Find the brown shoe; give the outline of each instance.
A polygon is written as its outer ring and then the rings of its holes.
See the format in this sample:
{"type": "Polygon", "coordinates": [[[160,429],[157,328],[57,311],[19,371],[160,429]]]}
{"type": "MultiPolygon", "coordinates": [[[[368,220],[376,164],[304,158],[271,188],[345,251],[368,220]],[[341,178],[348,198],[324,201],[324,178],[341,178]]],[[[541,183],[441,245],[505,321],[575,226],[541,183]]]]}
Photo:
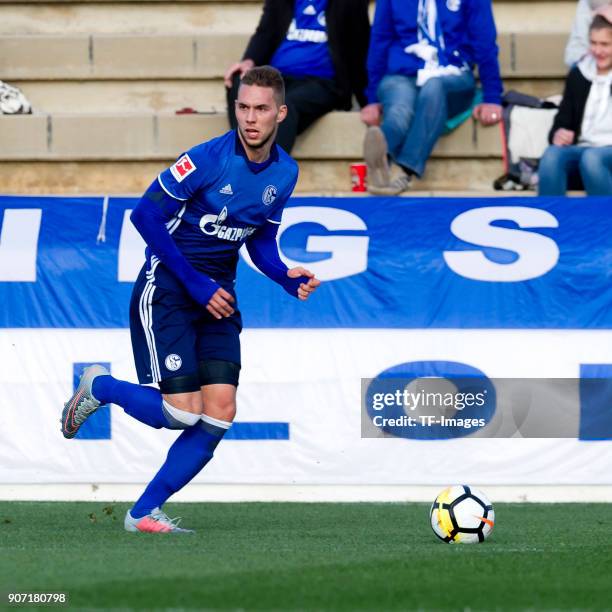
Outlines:
{"type": "Polygon", "coordinates": [[[386,140],[382,131],[379,127],[372,126],[367,129],[364,141],[364,150],[363,155],[367,165],[368,173],[367,177],[368,187],[372,186],[379,187],[388,186],[390,182],[390,173],[387,158],[388,150],[386,140]]]}

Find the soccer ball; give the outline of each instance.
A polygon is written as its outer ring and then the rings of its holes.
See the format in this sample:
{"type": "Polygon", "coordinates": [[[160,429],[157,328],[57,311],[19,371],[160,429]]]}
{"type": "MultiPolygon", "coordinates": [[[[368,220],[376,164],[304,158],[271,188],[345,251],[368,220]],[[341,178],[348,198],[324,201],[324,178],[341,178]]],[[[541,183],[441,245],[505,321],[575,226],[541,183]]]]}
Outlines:
{"type": "Polygon", "coordinates": [[[483,542],[491,533],[494,526],[495,516],[492,504],[482,492],[475,488],[464,485],[447,487],[437,497],[432,505],[430,515],[432,528],[437,537],[447,543],[474,543],[483,542]]]}

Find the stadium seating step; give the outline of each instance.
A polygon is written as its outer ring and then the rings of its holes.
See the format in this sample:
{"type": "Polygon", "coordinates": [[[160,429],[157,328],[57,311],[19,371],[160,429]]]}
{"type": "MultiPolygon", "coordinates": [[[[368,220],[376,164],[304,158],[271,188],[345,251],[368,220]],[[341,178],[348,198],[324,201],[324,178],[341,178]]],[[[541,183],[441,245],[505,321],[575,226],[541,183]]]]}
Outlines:
{"type": "MultiPolygon", "coordinates": [[[[0,116],[0,160],[132,160],[136,159],[157,160],[171,159],[189,147],[220,134],[229,129],[225,114],[201,114],[179,115],[167,113],[153,114],[147,113],[83,115],[73,114],[0,116]]],[[[361,155],[365,127],[356,112],[335,112],[327,115],[306,131],[299,139],[293,152],[297,159],[340,160],[358,159],[361,155]]],[[[449,135],[440,140],[434,152],[435,157],[476,158],[500,157],[501,153],[501,137],[499,127],[484,128],[470,119],[449,135]]]]}
{"type": "MultiPolygon", "coordinates": [[[[119,161],[8,161],[0,162],[0,193],[9,194],[130,194],[142,193],[158,173],[170,164],[171,160],[159,161],[125,160],[119,161]]],[[[501,159],[435,158],[429,162],[424,180],[415,182],[414,190],[421,194],[465,191],[475,196],[490,193],[493,180],[503,173],[501,159]]],[[[324,195],[345,194],[351,189],[350,162],[356,160],[300,160],[300,176],[295,193],[324,195]]]]}
{"type": "MultiPolygon", "coordinates": [[[[161,34],[169,32],[188,32],[196,34],[207,32],[252,32],[261,14],[262,0],[242,1],[220,0],[190,0],[175,2],[164,0],[67,0],[2,0],[1,4],[3,16],[0,25],[0,33],[56,33],[60,34],[77,33],[139,33],[161,34]]],[[[569,31],[575,12],[576,0],[494,0],[493,5],[498,31],[565,32],[569,31]]],[[[375,7],[373,2],[371,8],[372,15],[375,7]]]]}
{"type": "MultiPolygon", "coordinates": [[[[172,35],[107,35],[103,34],[45,35],[0,35],[0,73],[6,81],[55,79],[66,80],[137,79],[210,79],[222,77],[228,65],[240,58],[248,40],[247,36],[239,33],[227,34],[214,34],[201,35],[182,34],[172,35]]],[[[563,51],[567,37],[565,33],[501,33],[499,40],[501,69],[504,78],[562,78],[568,72],[563,63],[563,51]]]]}
{"type": "MultiPolygon", "coordinates": [[[[0,193],[90,193],[98,191],[129,193],[142,191],[156,174],[190,146],[224,132],[228,128],[225,114],[199,115],[148,114],[69,115],[0,116],[0,193]]],[[[350,189],[350,164],[361,160],[364,128],[357,113],[335,112],[325,117],[300,137],[294,150],[295,157],[299,160],[301,173],[297,191],[323,193],[342,192],[350,189]]],[[[414,186],[420,190],[467,190],[490,189],[493,179],[502,174],[501,153],[501,135],[498,127],[484,128],[469,120],[454,132],[440,140],[428,168],[426,179],[414,186]]]]}

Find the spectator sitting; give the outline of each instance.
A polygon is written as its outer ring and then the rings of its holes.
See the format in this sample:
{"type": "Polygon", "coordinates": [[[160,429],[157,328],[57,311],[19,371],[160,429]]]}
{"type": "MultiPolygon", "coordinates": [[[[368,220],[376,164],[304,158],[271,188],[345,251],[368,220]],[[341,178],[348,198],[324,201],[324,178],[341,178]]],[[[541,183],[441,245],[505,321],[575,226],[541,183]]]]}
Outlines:
{"type": "Polygon", "coordinates": [[[565,63],[570,69],[579,61],[589,52],[589,30],[595,11],[601,7],[612,4],[612,0],[579,0],[577,5],[576,14],[572,29],[565,51],[565,63]]]}
{"type": "Polygon", "coordinates": [[[588,195],[612,195],[612,6],[607,6],[595,17],[590,28],[590,53],[571,70],[567,78],[563,99],[549,138],[552,143],[541,159],[539,169],[539,195],[564,195],[569,187],[573,189],[584,187],[588,195]]]}
{"type": "Polygon", "coordinates": [[[422,176],[427,161],[449,118],[469,110],[473,102],[476,86],[473,68],[477,63],[484,92],[484,102],[475,107],[473,115],[484,125],[492,125],[502,119],[501,98],[502,86],[499,67],[495,25],[490,0],[448,0],[444,3],[433,0],[377,0],[368,58],[368,105],[361,110],[362,120],[369,126],[364,145],[364,155],[369,171],[369,192],[382,195],[397,195],[410,187],[413,176],[422,176]],[[403,171],[396,180],[390,181],[387,152],[403,171]]]}
{"type": "Polygon", "coordinates": [[[335,109],[351,110],[353,93],[360,105],[365,104],[365,90],[367,79],[365,67],[370,31],[368,12],[368,0],[265,0],[260,22],[248,45],[241,61],[230,66],[225,75],[229,118],[232,128],[236,128],[235,103],[239,81],[243,74],[253,66],[269,64],[277,68],[285,79],[288,116],[279,126],[276,142],[289,153],[297,136],[318,118],[335,109]]]}

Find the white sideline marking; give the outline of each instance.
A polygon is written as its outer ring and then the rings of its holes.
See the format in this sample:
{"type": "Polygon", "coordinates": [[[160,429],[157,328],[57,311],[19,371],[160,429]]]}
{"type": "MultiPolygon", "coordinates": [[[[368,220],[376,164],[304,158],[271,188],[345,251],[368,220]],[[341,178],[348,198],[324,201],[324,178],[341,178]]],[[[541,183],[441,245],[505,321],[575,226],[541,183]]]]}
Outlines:
{"type": "MultiPolygon", "coordinates": [[[[361,486],[347,485],[233,485],[193,483],[174,497],[172,502],[372,502],[432,502],[443,486],[411,486],[407,485],[387,486],[365,485],[361,486]]],[[[124,502],[133,501],[141,494],[144,484],[0,484],[0,501],[111,501],[124,502]]],[[[574,502],[612,502],[612,485],[519,485],[505,486],[471,483],[484,491],[493,502],[538,502],[551,503],[574,502]]]]}

